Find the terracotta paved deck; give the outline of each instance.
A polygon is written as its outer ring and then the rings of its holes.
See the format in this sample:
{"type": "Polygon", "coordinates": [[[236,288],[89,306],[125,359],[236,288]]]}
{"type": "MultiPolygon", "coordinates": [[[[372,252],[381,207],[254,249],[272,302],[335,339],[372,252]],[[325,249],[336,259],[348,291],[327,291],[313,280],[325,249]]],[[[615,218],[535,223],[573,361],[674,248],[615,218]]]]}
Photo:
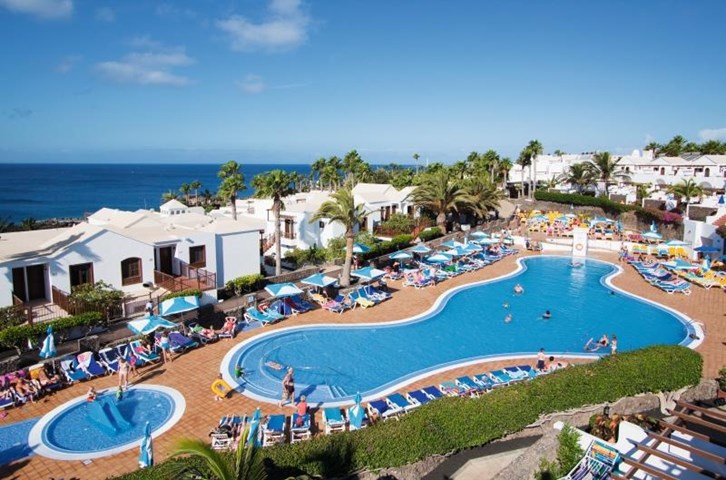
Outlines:
{"type": "MultiPolygon", "coordinates": [[[[151,384],[161,384],[178,389],[186,397],[187,409],[182,420],[168,432],[154,440],[155,458],[160,461],[168,457],[176,439],[183,436],[206,438],[213,427],[224,414],[251,414],[259,404],[264,414],[284,412],[289,415],[293,410],[289,407],[281,409],[274,405],[258,403],[238,394],[223,402],[214,401],[209,386],[218,373],[221,359],[231,346],[259,332],[259,330],[240,334],[235,340],[220,341],[176,358],[172,364],[149,367],[142,370],[142,375],[135,381],[151,384]]],[[[703,356],[705,362],[704,377],[714,378],[719,368],[726,364],[726,294],[718,289],[706,290],[694,285],[692,296],[679,294],[669,295],[646,284],[633,269],[625,265],[625,272],[613,280],[616,286],[674,308],[705,324],[706,339],[698,350],[703,356]]],[[[451,287],[504,274],[514,269],[514,258],[508,258],[477,272],[466,274],[433,287],[418,290],[400,287],[400,282],[391,282],[391,287],[398,290],[392,300],[370,309],[356,309],[340,316],[319,310],[289,319],[276,326],[266,327],[266,331],[287,326],[336,321],[347,323],[396,320],[411,316],[429,308],[436,298],[451,287]]],[[[87,465],[79,461],[58,461],[36,456],[15,463],[9,466],[16,478],[39,479],[57,478],[100,479],[135,470],[137,466],[138,450],[132,449],[116,456],[98,459],[87,465]]],[[[91,384],[98,389],[115,386],[117,381],[116,377],[105,377],[69,387],[45,398],[41,402],[9,410],[7,415],[1,422],[10,423],[43,415],[59,404],[85,393],[91,384]]],[[[472,374],[518,362],[490,362],[433,376],[412,386],[419,387],[465,374],[472,374]]],[[[605,253],[593,255],[606,260],[617,261],[614,255],[605,253]]],[[[8,466],[3,466],[2,478],[9,474],[8,466]]],[[[318,413],[315,424],[319,424],[321,417],[318,413]]]]}

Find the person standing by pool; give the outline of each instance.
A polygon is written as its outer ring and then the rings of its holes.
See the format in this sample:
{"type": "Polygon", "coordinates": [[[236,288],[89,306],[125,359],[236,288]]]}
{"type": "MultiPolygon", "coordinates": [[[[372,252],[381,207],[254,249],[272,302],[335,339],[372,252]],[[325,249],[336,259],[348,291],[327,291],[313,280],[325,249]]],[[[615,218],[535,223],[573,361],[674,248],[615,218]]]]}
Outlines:
{"type": "Polygon", "coordinates": [[[122,388],[128,389],[128,377],[130,369],[130,365],[127,361],[125,357],[120,357],[118,365],[119,383],[119,388],[124,387],[122,388]]]}
{"type": "Polygon", "coordinates": [[[535,368],[536,370],[541,371],[539,372],[545,371],[546,365],[546,360],[547,358],[545,354],[545,349],[541,348],[537,356],[537,362],[535,368]]]}
{"type": "Polygon", "coordinates": [[[165,330],[159,339],[159,346],[162,351],[162,358],[164,363],[173,361],[170,349],[170,343],[168,334],[165,330]]]}
{"type": "Polygon", "coordinates": [[[617,350],[617,337],[614,335],[612,335],[612,337],[610,341],[611,354],[612,356],[616,356],[617,350]]]}
{"type": "Polygon", "coordinates": [[[282,381],[282,399],[278,405],[281,406],[289,401],[294,402],[294,380],[293,375],[294,371],[292,367],[289,367],[285,376],[282,381]]]}

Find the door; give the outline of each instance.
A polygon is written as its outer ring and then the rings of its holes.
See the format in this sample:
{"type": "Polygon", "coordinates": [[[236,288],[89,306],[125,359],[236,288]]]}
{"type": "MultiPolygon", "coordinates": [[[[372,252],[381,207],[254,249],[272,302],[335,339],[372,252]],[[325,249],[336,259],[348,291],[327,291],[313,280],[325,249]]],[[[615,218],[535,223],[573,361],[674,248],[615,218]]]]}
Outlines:
{"type": "Polygon", "coordinates": [[[22,266],[18,268],[13,268],[12,270],[13,292],[18,298],[24,302],[28,301],[27,299],[25,283],[25,270],[22,266]]]}
{"type": "Polygon", "coordinates": [[[32,301],[38,299],[47,300],[46,292],[46,288],[44,271],[45,271],[44,265],[35,265],[33,266],[26,267],[26,271],[28,288],[28,301],[32,301]]]}
{"type": "Polygon", "coordinates": [[[173,251],[173,247],[163,247],[159,249],[159,266],[158,270],[164,273],[169,275],[173,275],[172,265],[173,251]]]}

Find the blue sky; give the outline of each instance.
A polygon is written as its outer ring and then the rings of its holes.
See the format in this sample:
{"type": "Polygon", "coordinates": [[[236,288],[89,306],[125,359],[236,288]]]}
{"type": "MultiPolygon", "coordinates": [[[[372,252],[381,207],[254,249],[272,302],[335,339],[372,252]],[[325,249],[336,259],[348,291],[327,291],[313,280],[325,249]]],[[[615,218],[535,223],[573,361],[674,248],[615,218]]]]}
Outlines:
{"type": "Polygon", "coordinates": [[[721,1],[429,1],[332,1],[258,0],[212,1],[0,0],[0,161],[168,161],[219,162],[233,158],[244,163],[303,163],[356,148],[370,163],[407,162],[415,151],[432,161],[449,162],[464,158],[469,151],[493,148],[512,157],[532,138],[540,139],[546,150],[629,152],[651,140],[664,141],[679,133],[696,142],[711,138],[726,139],[726,65],[723,61],[725,2],[721,1]]]}

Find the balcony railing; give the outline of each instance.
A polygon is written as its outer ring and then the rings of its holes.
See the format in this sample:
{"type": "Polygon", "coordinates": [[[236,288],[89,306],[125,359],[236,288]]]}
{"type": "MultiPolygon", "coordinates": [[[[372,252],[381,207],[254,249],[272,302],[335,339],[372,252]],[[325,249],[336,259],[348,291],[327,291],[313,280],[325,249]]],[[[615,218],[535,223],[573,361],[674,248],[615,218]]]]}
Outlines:
{"type": "Polygon", "coordinates": [[[216,289],[216,273],[209,272],[201,268],[196,268],[181,261],[181,268],[180,266],[181,275],[176,277],[159,271],[154,271],[154,283],[158,286],[170,292],[177,292],[192,289],[198,289],[202,291],[216,289]]]}

